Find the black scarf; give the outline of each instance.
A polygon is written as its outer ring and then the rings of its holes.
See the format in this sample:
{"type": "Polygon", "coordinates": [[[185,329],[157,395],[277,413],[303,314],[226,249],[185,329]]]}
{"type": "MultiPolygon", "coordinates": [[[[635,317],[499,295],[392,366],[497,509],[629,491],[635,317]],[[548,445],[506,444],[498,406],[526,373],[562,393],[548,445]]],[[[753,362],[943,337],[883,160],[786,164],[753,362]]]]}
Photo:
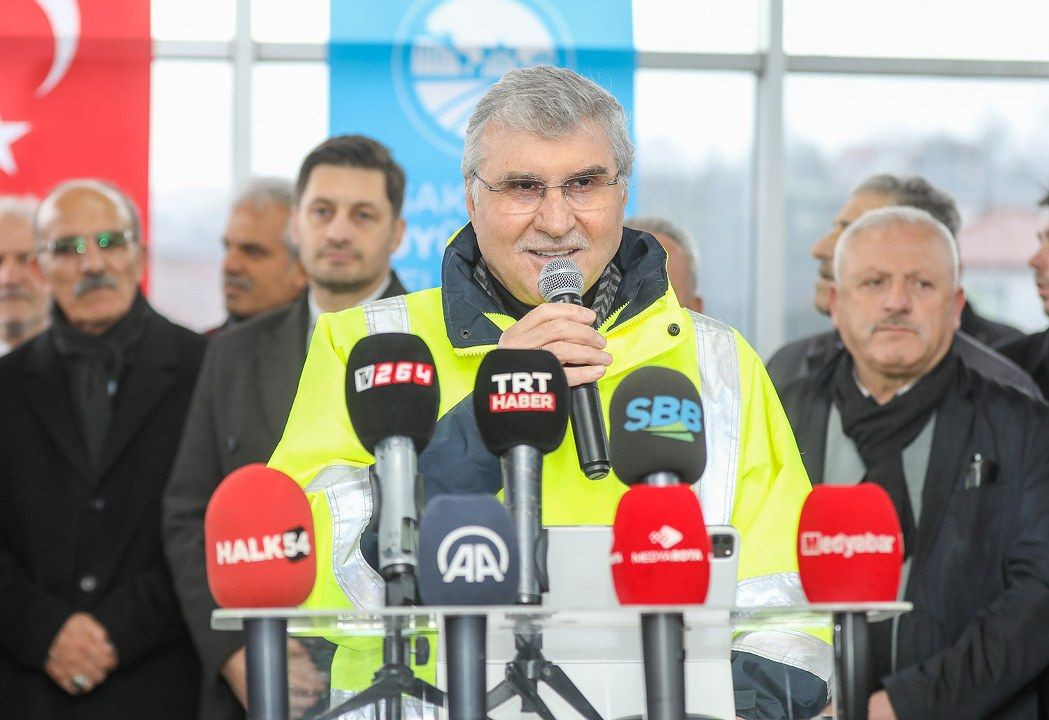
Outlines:
{"type": "Polygon", "coordinates": [[[920,379],[904,394],[898,395],[882,406],[872,398],[864,397],[856,382],[852,357],[847,353],[842,353],[833,372],[832,383],[832,399],[841,416],[844,433],[855,445],[866,469],[864,481],[879,484],[886,490],[893,502],[899,516],[904,538],[904,548],[907,558],[913,553],[916,536],[916,520],[910,500],[903,468],[903,451],[916,439],[946,396],[954,379],[957,359],[951,350],[934,369],[920,379]]]}
{"type": "Polygon", "coordinates": [[[131,350],[140,342],[147,320],[155,313],[140,292],[134,300],[128,313],[112,327],[100,335],[86,335],[73,328],[62,311],[55,305],[53,311],[53,338],[55,347],[67,371],[70,391],[77,414],[86,452],[92,466],[97,466],[100,454],[112,417],[113,401],[120,381],[128,365],[131,350]]]}
{"type": "MultiPolygon", "coordinates": [[[[623,277],[621,271],[614,261],[608,264],[596,283],[582,297],[583,305],[594,310],[596,317],[594,327],[599,327],[614,310],[613,304],[623,277]]],[[[522,302],[515,297],[492,275],[482,257],[474,268],[474,279],[505,313],[518,320],[534,308],[522,302]]]]}

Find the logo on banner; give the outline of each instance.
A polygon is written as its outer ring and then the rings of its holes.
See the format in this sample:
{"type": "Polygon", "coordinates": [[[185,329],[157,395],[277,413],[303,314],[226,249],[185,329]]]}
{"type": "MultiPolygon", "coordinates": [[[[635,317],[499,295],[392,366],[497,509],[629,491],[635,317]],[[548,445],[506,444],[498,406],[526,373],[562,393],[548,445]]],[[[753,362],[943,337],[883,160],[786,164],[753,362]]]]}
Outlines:
{"type": "MultiPolygon", "coordinates": [[[[36,4],[45,15],[54,40],[54,48],[51,65],[47,74],[40,83],[35,92],[36,97],[43,97],[52,91],[66,74],[76,54],[80,33],[80,20],[79,7],[76,0],[36,0],[36,4]]],[[[18,169],[14,154],[11,146],[32,130],[32,124],[24,121],[5,121],[0,107],[0,172],[10,176],[16,175],[18,169]]]]}
{"type": "Polygon", "coordinates": [[[393,82],[401,108],[419,133],[434,146],[454,157],[460,154],[467,122],[481,96],[509,69],[543,64],[575,68],[574,47],[565,20],[549,0],[532,0],[527,4],[518,0],[419,0],[406,12],[394,38],[392,65],[393,82]]]}

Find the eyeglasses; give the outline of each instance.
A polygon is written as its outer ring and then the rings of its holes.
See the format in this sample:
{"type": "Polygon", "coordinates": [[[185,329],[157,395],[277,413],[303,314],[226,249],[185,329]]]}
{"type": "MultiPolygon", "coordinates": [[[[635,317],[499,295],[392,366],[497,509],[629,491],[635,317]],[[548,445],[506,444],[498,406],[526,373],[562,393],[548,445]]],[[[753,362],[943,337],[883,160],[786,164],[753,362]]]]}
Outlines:
{"type": "Polygon", "coordinates": [[[560,189],[569,206],[575,210],[584,211],[602,209],[611,204],[612,193],[607,189],[620,183],[620,175],[592,174],[572,177],[559,184],[545,185],[537,180],[529,178],[508,179],[495,184],[489,184],[475,172],[474,177],[489,191],[495,194],[497,210],[510,214],[525,214],[535,212],[541,205],[548,189],[560,189]]]}
{"type": "Polygon", "coordinates": [[[104,231],[91,235],[72,235],[59,237],[47,243],[46,250],[57,257],[72,257],[76,255],[82,255],[86,253],[88,243],[93,241],[101,251],[111,252],[126,247],[133,239],[133,234],[129,231],[104,231]]]}

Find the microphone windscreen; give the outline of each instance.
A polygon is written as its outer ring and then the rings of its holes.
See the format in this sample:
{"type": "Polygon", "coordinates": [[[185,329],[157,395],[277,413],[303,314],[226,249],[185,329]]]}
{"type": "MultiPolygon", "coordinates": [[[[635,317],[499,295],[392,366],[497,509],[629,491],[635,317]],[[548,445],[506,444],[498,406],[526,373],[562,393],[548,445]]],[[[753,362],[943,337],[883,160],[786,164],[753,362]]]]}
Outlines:
{"type": "Polygon", "coordinates": [[[312,589],[316,574],[316,558],[313,550],[314,526],[308,501],[302,489],[289,476],[256,462],[235,470],[220,483],[209,501],[205,516],[205,547],[208,584],[215,600],[221,607],[294,607],[305,601],[312,589]]]}
{"type": "Polygon", "coordinates": [[[611,557],[612,577],[618,600],[623,604],[697,604],[706,601],[710,575],[710,542],[698,499],[689,485],[659,486],[637,485],[630,488],[620,500],[615,516],[611,557]]]}
{"type": "Polygon", "coordinates": [[[903,560],[903,537],[896,510],[888,494],[881,486],[869,482],[853,486],[816,485],[806,500],[800,515],[797,552],[801,583],[809,602],[888,602],[897,601],[903,560]]]}
{"type": "Polygon", "coordinates": [[[488,353],[479,365],[473,396],[475,415],[480,433],[488,450],[496,456],[504,455],[512,446],[523,445],[534,447],[547,454],[561,445],[566,431],[569,405],[567,380],[563,368],[553,354],[544,350],[521,350],[497,349],[488,353]]]}
{"type": "Polygon", "coordinates": [[[376,444],[389,437],[402,436],[412,438],[417,454],[425,448],[433,434],[439,408],[439,387],[432,354],[423,340],[415,335],[399,333],[382,333],[362,338],[353,348],[348,358],[346,378],[346,400],[352,426],[363,446],[374,455],[376,444]]]}
{"type": "Polygon", "coordinates": [[[567,294],[578,297],[582,295],[584,282],[582,273],[579,267],[573,260],[566,258],[555,258],[547,263],[540,271],[537,283],[540,294],[547,303],[562,295],[567,294]]]}
{"type": "Polygon", "coordinates": [[[420,594],[427,605],[505,605],[515,603],[519,569],[518,565],[516,535],[511,518],[506,508],[490,495],[438,495],[427,504],[421,520],[417,574],[420,594]]]}
{"type": "Polygon", "coordinates": [[[685,484],[695,483],[704,472],[706,461],[706,446],[702,405],[696,386],[684,374],[667,368],[650,366],[633,371],[619,384],[610,402],[610,452],[612,465],[620,480],[629,485],[644,482],[646,476],[659,472],[673,473],[685,484]]]}

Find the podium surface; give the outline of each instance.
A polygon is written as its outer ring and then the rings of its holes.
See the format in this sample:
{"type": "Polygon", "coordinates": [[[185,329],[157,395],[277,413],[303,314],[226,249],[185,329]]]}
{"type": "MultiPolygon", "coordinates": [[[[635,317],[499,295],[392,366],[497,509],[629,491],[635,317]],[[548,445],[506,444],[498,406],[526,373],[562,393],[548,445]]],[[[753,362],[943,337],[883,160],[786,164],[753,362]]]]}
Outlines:
{"type": "MultiPolygon", "coordinates": [[[[217,630],[241,630],[247,620],[279,620],[287,623],[287,633],[294,636],[325,636],[331,638],[358,636],[383,637],[390,626],[395,624],[405,636],[442,631],[446,616],[482,615],[487,618],[488,654],[487,674],[490,688],[501,679],[505,663],[514,656],[514,633],[542,633],[544,654],[562,667],[607,720],[641,714],[644,708],[640,635],[641,615],[656,613],[681,613],[684,619],[686,646],[686,671],[689,711],[730,720],[735,717],[729,656],[734,633],[824,627],[835,628],[835,639],[847,644],[836,626],[844,615],[877,623],[911,611],[910,602],[843,604],[808,604],[728,609],[699,606],[628,606],[590,611],[546,608],[539,606],[439,606],[384,608],[377,610],[306,610],[285,608],[220,609],[213,612],[212,627],[217,630]]],[[[512,703],[488,714],[494,720],[523,717],[512,703]]],[[[558,718],[577,718],[568,707],[557,707],[557,697],[548,698],[558,718]]],[[[438,685],[444,685],[442,651],[438,642],[438,685]]],[[[838,656],[853,656],[850,647],[837,647],[838,656]]],[[[434,711],[419,718],[444,718],[443,712],[434,711]]]]}

